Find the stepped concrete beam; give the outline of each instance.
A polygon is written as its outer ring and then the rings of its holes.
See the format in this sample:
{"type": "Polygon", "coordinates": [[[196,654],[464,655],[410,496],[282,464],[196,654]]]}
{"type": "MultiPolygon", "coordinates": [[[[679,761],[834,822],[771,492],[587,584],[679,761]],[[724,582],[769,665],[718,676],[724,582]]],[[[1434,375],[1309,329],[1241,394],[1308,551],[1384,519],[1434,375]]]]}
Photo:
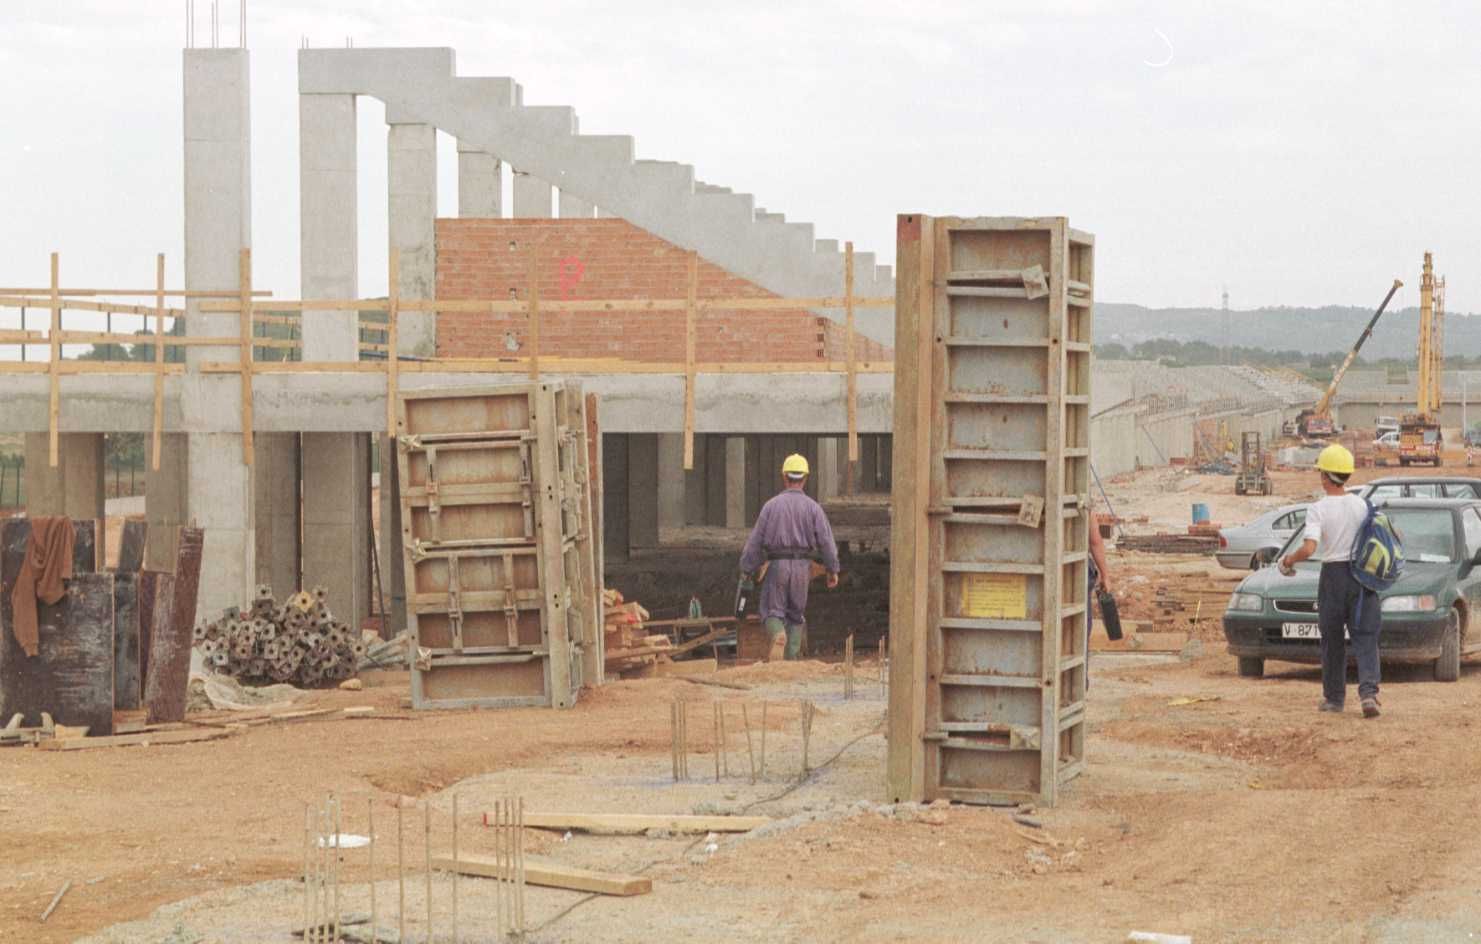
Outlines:
{"type": "MultiPolygon", "coordinates": [[[[300,91],[306,93],[352,93],[373,95],[386,103],[388,121],[419,121],[443,129],[477,150],[485,151],[611,216],[618,216],[676,245],[699,252],[711,262],[780,295],[839,294],[837,254],[817,251],[808,227],[782,221],[758,222],[750,211],[749,196],[725,193],[691,182],[679,188],[656,187],[653,174],[634,163],[632,139],[622,136],[580,135],[571,109],[490,103],[488,79],[454,77],[453,51],[444,49],[304,50],[300,55],[300,91]],[[745,215],[733,213],[739,203],[747,203],[745,215]]],[[[889,344],[894,318],[885,311],[859,311],[860,331],[889,344]]],[[[875,294],[892,294],[894,286],[860,266],[855,280],[875,294]]]]}
{"type": "Polygon", "coordinates": [[[565,191],[561,191],[559,195],[558,206],[559,217],[563,219],[575,218],[580,219],[589,219],[594,217],[594,208],[591,203],[565,191]]]}

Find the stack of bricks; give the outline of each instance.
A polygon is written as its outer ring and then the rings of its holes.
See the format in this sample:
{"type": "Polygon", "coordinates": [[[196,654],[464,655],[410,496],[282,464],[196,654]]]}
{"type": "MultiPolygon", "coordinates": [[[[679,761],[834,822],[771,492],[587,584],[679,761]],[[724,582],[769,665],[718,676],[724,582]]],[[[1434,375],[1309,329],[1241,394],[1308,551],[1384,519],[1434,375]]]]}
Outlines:
{"type": "MultiPolygon", "coordinates": [[[[437,299],[525,299],[533,253],[541,300],[620,299],[684,299],[687,288],[687,252],[621,219],[438,219],[437,224],[437,299]]],[[[846,327],[800,308],[796,310],[700,312],[697,321],[696,359],[701,362],[837,362],[846,358],[846,327]]],[[[546,357],[607,358],[631,361],[683,361],[685,349],[684,311],[616,311],[540,312],[540,354],[546,357]]],[[[523,314],[442,312],[437,323],[437,356],[464,358],[517,357],[527,354],[527,319],[523,314]]],[[[701,259],[698,271],[698,298],[761,298],[778,296],[701,259]]],[[[858,362],[890,361],[892,351],[874,341],[857,335],[855,349],[858,362]]]]}

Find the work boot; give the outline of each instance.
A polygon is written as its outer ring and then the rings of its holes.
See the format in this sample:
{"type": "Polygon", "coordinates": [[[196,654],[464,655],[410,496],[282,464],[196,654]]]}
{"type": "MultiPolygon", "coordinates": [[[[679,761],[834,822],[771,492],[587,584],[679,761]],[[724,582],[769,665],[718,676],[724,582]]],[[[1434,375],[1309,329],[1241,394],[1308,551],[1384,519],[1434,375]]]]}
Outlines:
{"type": "Polygon", "coordinates": [[[785,658],[789,640],[786,626],[780,619],[770,618],[765,621],[765,626],[770,634],[770,647],[766,659],[769,662],[781,661],[785,658]]]}
{"type": "Polygon", "coordinates": [[[791,624],[786,626],[786,647],[785,658],[789,661],[795,661],[800,658],[805,636],[805,624],[791,624]]]}
{"type": "Polygon", "coordinates": [[[1369,719],[1378,717],[1381,713],[1380,708],[1380,704],[1377,698],[1370,696],[1362,699],[1361,704],[1364,717],[1369,719]]]}
{"type": "Polygon", "coordinates": [[[1319,707],[1319,711],[1324,712],[1340,713],[1344,711],[1344,704],[1323,700],[1319,707]]]}

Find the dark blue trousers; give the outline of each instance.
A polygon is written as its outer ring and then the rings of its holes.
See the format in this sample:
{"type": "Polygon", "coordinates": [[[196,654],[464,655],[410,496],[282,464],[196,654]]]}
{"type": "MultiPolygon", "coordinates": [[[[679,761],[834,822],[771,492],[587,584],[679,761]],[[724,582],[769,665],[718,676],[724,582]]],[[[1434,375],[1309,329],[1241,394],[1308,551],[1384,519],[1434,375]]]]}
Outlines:
{"type": "Polygon", "coordinates": [[[1349,562],[1326,562],[1320,571],[1318,605],[1323,694],[1325,700],[1340,705],[1345,701],[1346,689],[1347,647],[1345,635],[1350,635],[1356,658],[1359,679],[1358,690],[1359,698],[1376,697],[1379,689],[1380,667],[1378,643],[1381,624],[1381,602],[1378,594],[1364,589],[1351,575],[1349,562]]]}

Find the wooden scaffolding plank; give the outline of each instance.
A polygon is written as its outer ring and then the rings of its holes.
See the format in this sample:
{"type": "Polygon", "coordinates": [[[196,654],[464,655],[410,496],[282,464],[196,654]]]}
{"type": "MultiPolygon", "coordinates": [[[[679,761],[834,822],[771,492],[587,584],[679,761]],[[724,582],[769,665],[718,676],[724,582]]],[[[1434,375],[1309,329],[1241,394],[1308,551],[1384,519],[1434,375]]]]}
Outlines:
{"type": "MultiPolygon", "coordinates": [[[[598,871],[571,866],[541,857],[525,856],[521,863],[522,878],[526,884],[613,896],[626,897],[650,893],[652,889],[652,880],[643,876],[598,871]]],[[[510,870],[506,864],[493,857],[461,852],[456,859],[449,857],[434,857],[431,864],[434,870],[452,872],[473,876],[506,879],[510,877],[510,870]]]]}
{"type": "Polygon", "coordinates": [[[163,370],[165,349],[164,342],[165,276],[165,254],[159,253],[156,262],[156,304],[155,309],[153,398],[151,469],[157,472],[160,468],[162,441],[164,387],[164,374],[163,370]]]}
{"type": "Polygon", "coordinates": [[[59,455],[60,364],[62,359],[61,342],[61,307],[59,284],[59,253],[53,252],[50,257],[51,284],[50,295],[49,359],[48,363],[49,383],[49,465],[53,468],[58,467],[59,455]]]}
{"type": "Polygon", "coordinates": [[[698,252],[690,252],[687,259],[685,313],[684,411],[683,448],[683,468],[687,471],[694,470],[695,401],[697,326],[698,252]]]}
{"type": "Polygon", "coordinates": [[[846,360],[847,370],[846,376],[848,459],[851,464],[860,460],[857,408],[857,367],[854,288],[855,276],[854,246],[852,240],[845,243],[846,360]]]}
{"type": "Polygon", "coordinates": [[[400,291],[399,287],[400,269],[400,254],[398,248],[392,247],[388,261],[387,338],[386,342],[387,404],[387,434],[395,440],[397,425],[396,401],[399,394],[399,327],[400,291]]]}

